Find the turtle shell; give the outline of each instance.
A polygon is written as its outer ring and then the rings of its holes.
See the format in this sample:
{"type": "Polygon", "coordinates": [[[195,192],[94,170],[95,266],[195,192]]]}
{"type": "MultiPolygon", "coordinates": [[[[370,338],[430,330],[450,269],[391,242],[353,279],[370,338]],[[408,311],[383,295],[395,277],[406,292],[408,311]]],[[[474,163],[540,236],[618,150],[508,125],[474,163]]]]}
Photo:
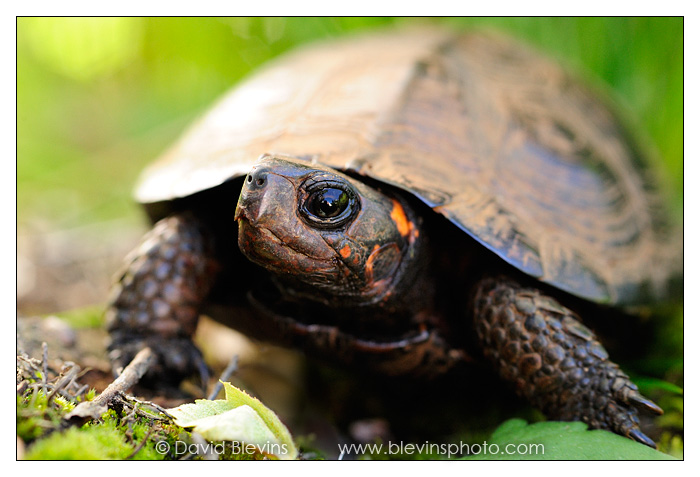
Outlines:
{"type": "Polygon", "coordinates": [[[676,266],[665,240],[668,227],[656,204],[640,152],[608,107],[560,68],[526,48],[493,34],[424,30],[376,34],[314,45],[279,58],[229,93],[175,145],[145,171],[135,196],[144,204],[184,197],[246,174],[262,154],[280,154],[304,157],[337,169],[371,177],[410,192],[511,265],[544,282],[591,301],[619,305],[632,305],[652,301],[663,295],[676,266]]]}

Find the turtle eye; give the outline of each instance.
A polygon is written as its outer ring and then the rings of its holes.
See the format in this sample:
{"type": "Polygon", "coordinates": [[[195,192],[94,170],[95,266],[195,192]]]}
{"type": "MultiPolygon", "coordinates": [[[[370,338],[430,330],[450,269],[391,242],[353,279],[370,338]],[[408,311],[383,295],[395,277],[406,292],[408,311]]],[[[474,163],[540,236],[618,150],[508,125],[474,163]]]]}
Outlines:
{"type": "Polygon", "coordinates": [[[320,218],[332,218],[338,216],[348,207],[349,201],[349,196],[344,190],[332,188],[323,189],[313,194],[309,199],[309,211],[320,218]]]}
{"type": "Polygon", "coordinates": [[[301,203],[300,211],[303,218],[311,225],[321,228],[337,228],[343,226],[353,218],[355,214],[356,203],[355,193],[343,184],[333,182],[331,183],[317,183],[307,189],[307,194],[305,200],[301,203]]]}

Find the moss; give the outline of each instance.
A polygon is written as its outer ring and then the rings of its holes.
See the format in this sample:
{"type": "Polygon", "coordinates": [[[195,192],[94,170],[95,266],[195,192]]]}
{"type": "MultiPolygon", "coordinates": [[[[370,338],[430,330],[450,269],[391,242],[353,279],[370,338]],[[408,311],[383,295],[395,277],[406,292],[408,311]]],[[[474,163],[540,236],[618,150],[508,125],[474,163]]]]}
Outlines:
{"type": "Polygon", "coordinates": [[[149,438],[148,442],[135,452],[149,431],[150,425],[143,422],[130,423],[130,425],[121,424],[119,418],[110,410],[103,423],[88,424],[80,428],[73,427],[62,431],[57,431],[45,438],[39,440],[30,446],[24,458],[28,460],[107,460],[131,458],[135,460],[162,460],[165,456],[155,451],[155,439],[149,438]]]}
{"type": "Polygon", "coordinates": [[[90,460],[123,459],[128,457],[134,450],[125,443],[122,435],[114,429],[98,426],[86,430],[71,428],[63,432],[56,432],[44,439],[38,441],[28,449],[25,459],[30,460],[90,460]]]}

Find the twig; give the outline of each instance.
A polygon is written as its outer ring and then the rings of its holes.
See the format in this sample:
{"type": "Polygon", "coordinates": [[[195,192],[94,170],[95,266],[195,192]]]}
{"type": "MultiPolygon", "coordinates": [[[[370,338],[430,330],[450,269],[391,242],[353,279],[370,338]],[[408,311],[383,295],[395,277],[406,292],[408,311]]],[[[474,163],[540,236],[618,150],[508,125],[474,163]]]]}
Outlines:
{"type": "Polygon", "coordinates": [[[223,386],[223,382],[227,381],[230,377],[238,368],[238,356],[236,353],[232,358],[220,377],[214,388],[208,397],[208,400],[214,400],[220,391],[223,386]]]}
{"type": "Polygon", "coordinates": [[[146,434],[143,439],[136,448],[125,460],[127,460],[131,459],[136,456],[136,455],[144,446],[148,441],[149,438],[153,431],[153,428],[149,428],[146,434]]]}
{"type": "Polygon", "coordinates": [[[82,396],[84,394],[89,390],[89,386],[88,384],[84,384],[75,391],[75,397],[78,398],[82,396]]]}
{"type": "MultiPolygon", "coordinates": [[[[73,364],[69,369],[67,373],[54,385],[54,389],[48,394],[47,402],[50,404],[56,393],[61,391],[69,386],[75,379],[80,370],[79,366],[73,364]]],[[[47,390],[45,382],[44,384],[44,393],[47,390]]],[[[68,394],[71,401],[74,398],[68,394]]]]}
{"type": "Polygon", "coordinates": [[[171,421],[175,418],[162,407],[152,402],[144,400],[136,399],[124,393],[119,393],[119,399],[124,406],[132,408],[137,415],[153,420],[171,421]],[[156,412],[162,414],[164,417],[148,413],[142,410],[142,408],[150,408],[156,412]]]}
{"type": "Polygon", "coordinates": [[[42,389],[45,396],[47,392],[47,387],[46,387],[48,376],[48,346],[46,342],[42,342],[42,389]]]}
{"type": "Polygon", "coordinates": [[[76,408],[65,416],[64,421],[70,425],[81,425],[92,419],[97,419],[108,410],[108,405],[119,395],[135,385],[143,375],[147,372],[155,357],[151,349],[147,347],[140,351],[123,371],[118,378],[113,381],[103,392],[92,401],[84,402],[75,407],[76,408]]]}
{"type": "MultiPolygon", "coordinates": [[[[47,382],[47,390],[53,391],[50,395],[52,400],[55,396],[56,393],[61,396],[69,402],[76,403],[77,405],[77,400],[74,396],[64,389],[60,389],[56,388],[53,384],[47,382]]],[[[41,384],[37,383],[36,384],[32,384],[29,386],[35,387],[40,390],[41,388],[41,384]]]]}

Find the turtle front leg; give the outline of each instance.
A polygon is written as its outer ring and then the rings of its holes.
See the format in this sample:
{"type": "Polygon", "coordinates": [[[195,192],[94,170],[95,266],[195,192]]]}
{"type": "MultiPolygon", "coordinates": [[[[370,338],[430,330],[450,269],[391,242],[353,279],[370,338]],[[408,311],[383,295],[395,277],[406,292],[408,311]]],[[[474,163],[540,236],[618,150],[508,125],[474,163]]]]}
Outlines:
{"type": "Polygon", "coordinates": [[[183,378],[198,371],[204,381],[209,374],[200,353],[192,341],[198,319],[201,304],[207,296],[212,286],[215,273],[218,267],[213,257],[212,248],[206,228],[191,214],[179,214],[160,220],[127,258],[125,267],[112,291],[106,319],[111,338],[109,355],[116,373],[126,365],[138,351],[149,345],[159,360],[146,376],[161,382],[179,383],[183,378]]]}
{"type": "Polygon", "coordinates": [[[580,420],[594,428],[607,429],[652,447],[656,447],[654,442],[639,429],[638,410],[653,414],[662,414],[662,410],[654,403],[641,395],[637,387],[617,365],[608,359],[608,355],[591,330],[583,325],[576,314],[535,289],[526,288],[514,281],[501,277],[484,279],[477,285],[473,306],[477,334],[485,354],[495,365],[501,377],[515,385],[516,392],[542,411],[550,419],[571,421],[580,420]]]}

